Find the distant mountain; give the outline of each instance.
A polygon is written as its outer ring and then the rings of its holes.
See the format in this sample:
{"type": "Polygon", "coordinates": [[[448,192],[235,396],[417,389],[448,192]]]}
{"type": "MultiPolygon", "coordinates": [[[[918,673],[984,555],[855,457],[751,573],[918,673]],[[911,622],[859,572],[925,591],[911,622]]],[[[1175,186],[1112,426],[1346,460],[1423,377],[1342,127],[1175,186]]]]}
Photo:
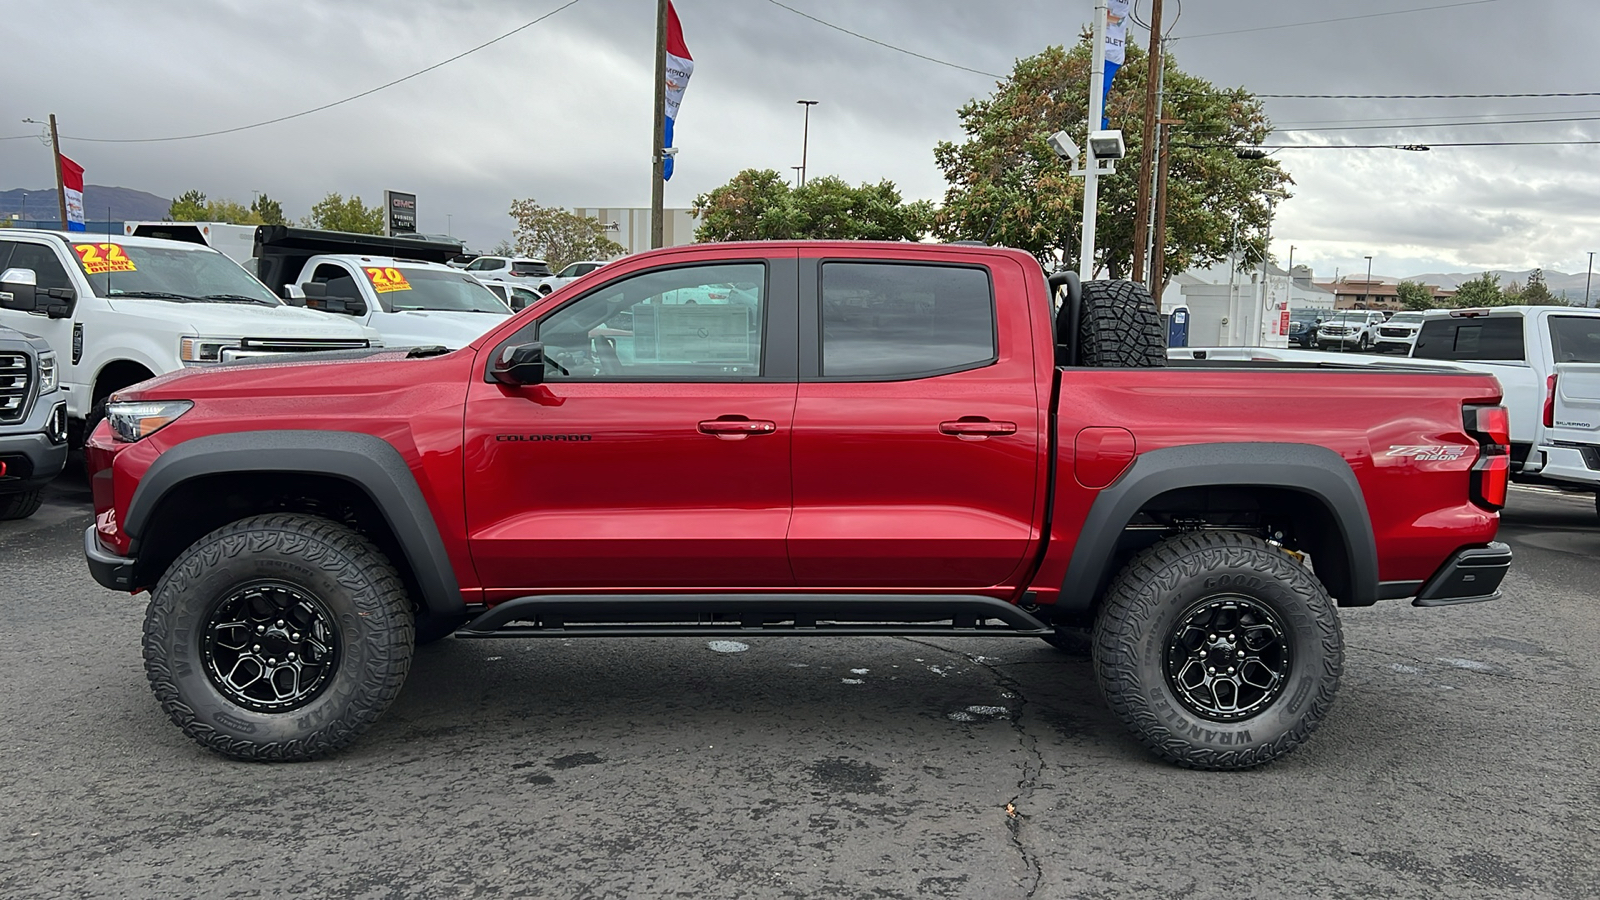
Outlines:
{"type": "MultiPolygon", "coordinates": [[[[90,221],[162,220],[170,209],[170,200],[147,192],[128,188],[92,185],[85,186],[85,218],[90,221]]],[[[59,209],[57,196],[53,186],[35,189],[13,189],[0,192],[0,216],[8,219],[15,213],[27,220],[59,221],[59,209]]]]}

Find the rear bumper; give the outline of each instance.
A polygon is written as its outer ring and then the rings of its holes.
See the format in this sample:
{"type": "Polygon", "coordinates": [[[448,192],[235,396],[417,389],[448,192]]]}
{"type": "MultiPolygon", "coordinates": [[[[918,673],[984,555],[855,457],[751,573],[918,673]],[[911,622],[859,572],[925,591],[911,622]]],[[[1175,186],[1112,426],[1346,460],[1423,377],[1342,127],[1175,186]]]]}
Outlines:
{"type": "Polygon", "coordinates": [[[91,574],[97,583],[108,589],[132,593],[133,573],[136,560],[115,555],[106,550],[99,544],[95,526],[91,525],[84,531],[84,549],[86,561],[91,574]]]}
{"type": "Polygon", "coordinates": [[[1600,447],[1569,443],[1539,445],[1538,452],[1543,455],[1544,465],[1537,471],[1541,478],[1556,482],[1593,488],[1600,487],[1600,447]]]}
{"type": "Polygon", "coordinates": [[[1501,596],[1499,587],[1511,563],[1513,555],[1509,545],[1499,542],[1493,542],[1485,546],[1466,548],[1457,551],[1424,585],[1413,602],[1414,606],[1429,607],[1446,606],[1494,600],[1501,596]]]}

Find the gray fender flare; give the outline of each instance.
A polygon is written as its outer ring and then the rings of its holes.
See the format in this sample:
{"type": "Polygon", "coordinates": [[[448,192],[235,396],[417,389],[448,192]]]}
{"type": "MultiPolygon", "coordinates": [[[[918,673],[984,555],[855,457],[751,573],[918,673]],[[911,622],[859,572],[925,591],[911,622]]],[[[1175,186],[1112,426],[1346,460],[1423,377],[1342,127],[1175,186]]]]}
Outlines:
{"type": "Polygon", "coordinates": [[[1121,534],[1138,511],[1157,495],[1182,488],[1219,486],[1264,487],[1293,490],[1320,501],[1332,513],[1346,548],[1351,585],[1349,596],[1337,598],[1346,606],[1369,606],[1378,599],[1378,565],[1373,527],[1360,485],[1345,459],[1329,448],[1306,444],[1250,442],[1186,445],[1159,449],[1140,454],[1120,479],[1099,493],[1084,522],[1062,585],[1058,607],[1064,611],[1087,612],[1115,574],[1111,569],[1121,534]]]}
{"type": "Polygon", "coordinates": [[[136,556],[144,530],[163,498],[185,481],[209,475],[257,472],[313,473],[342,479],[362,489],[378,508],[404,551],[422,595],[417,603],[435,615],[460,615],[465,609],[453,567],[431,511],[406,461],[395,447],[378,437],[362,433],[309,430],[277,430],[219,434],[190,439],[161,454],[139,482],[121,527],[132,538],[131,553],[136,556]]]}

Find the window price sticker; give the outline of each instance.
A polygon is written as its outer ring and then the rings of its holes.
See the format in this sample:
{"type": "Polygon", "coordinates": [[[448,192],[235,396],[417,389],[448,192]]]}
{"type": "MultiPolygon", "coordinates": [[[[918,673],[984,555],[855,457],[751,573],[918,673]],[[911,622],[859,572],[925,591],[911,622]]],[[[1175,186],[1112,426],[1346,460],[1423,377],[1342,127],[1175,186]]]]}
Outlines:
{"type": "Polygon", "coordinates": [[[74,245],[74,250],[79,256],[81,265],[87,274],[92,275],[113,272],[128,272],[137,271],[133,261],[126,256],[121,246],[113,243],[74,245]]]}
{"type": "Polygon", "coordinates": [[[380,294],[399,291],[408,291],[413,289],[402,272],[396,268],[368,267],[364,269],[376,292],[380,294]]]}

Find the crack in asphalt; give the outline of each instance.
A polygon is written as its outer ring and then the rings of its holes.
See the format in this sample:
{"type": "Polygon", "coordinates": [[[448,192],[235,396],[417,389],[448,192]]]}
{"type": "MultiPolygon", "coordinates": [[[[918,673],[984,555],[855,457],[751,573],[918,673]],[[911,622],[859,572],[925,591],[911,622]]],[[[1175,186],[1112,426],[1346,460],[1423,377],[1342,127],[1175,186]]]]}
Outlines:
{"type": "Polygon", "coordinates": [[[1006,824],[1012,842],[1024,864],[1032,874],[1032,880],[1024,896],[1031,899],[1040,887],[1043,877],[1042,863],[1039,856],[1026,844],[1021,831],[1028,816],[1022,810],[1025,804],[1031,802],[1045,765],[1036,737],[1028,731],[1023,721],[1028,700],[1018,681],[980,656],[918,639],[903,636],[900,640],[961,657],[987,670],[993,677],[1000,688],[1015,699],[1015,714],[1009,717],[1012,728],[1031,761],[1025,759],[1017,786],[1017,792],[1006,805],[1006,824]]]}

